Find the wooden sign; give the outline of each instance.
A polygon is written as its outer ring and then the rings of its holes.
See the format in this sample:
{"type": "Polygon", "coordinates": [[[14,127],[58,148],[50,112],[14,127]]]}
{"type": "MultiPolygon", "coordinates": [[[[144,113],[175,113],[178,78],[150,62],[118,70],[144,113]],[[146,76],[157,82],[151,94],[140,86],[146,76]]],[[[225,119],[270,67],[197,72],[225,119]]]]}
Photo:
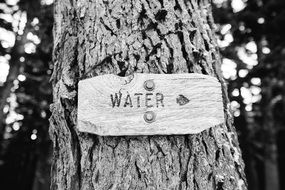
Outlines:
{"type": "Polygon", "coordinates": [[[197,133],[224,122],[224,116],[221,89],[221,85],[216,78],[210,76],[198,74],[136,74],[126,77],[121,77],[109,74],[83,80],[79,82],[78,113],[78,125],[79,131],[84,132],[92,133],[104,136],[143,135],[157,135],[186,134],[197,133]]]}

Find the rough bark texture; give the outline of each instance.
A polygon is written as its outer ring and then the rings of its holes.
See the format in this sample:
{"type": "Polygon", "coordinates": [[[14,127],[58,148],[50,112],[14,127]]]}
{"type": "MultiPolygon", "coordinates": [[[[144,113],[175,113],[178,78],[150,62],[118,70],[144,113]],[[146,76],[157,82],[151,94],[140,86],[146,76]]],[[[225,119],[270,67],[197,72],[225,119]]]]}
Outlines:
{"type": "Polygon", "coordinates": [[[232,124],[232,117],[230,113],[225,84],[221,76],[220,67],[220,58],[214,34],[214,28],[210,2],[201,0],[162,0],[158,1],[140,0],[112,1],[92,0],[88,1],[82,0],[56,0],[55,5],[54,50],[54,72],[52,77],[54,93],[54,102],[51,106],[52,116],[50,120],[50,135],[54,144],[54,161],[52,170],[52,189],[96,189],[100,190],[109,189],[158,189],[187,189],[191,190],[222,189],[247,189],[243,164],[235,130],[232,124]],[[109,137],[102,137],[85,133],[79,133],[76,128],[77,120],[77,84],[80,79],[111,73],[125,76],[134,72],[145,73],[202,73],[217,77],[223,85],[225,124],[214,127],[195,135],[163,136],[109,137]]]}

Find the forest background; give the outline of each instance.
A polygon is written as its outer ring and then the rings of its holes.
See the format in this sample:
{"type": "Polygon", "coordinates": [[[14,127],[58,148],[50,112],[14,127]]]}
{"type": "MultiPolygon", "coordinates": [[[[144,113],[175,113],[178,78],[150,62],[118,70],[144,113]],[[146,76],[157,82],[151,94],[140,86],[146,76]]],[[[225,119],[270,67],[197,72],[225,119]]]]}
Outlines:
{"type": "MultiPolygon", "coordinates": [[[[285,189],[285,64],[285,3],[281,0],[213,0],[212,4],[216,25],[216,33],[218,37],[218,42],[222,56],[222,72],[228,83],[228,89],[234,121],[237,130],[246,168],[249,190],[280,190],[285,189]]],[[[50,115],[49,106],[52,100],[52,89],[49,80],[53,69],[52,52],[53,0],[0,0],[0,185],[1,189],[18,190],[48,190],[50,185],[51,149],[51,142],[48,134],[49,120],[50,115]]]]}

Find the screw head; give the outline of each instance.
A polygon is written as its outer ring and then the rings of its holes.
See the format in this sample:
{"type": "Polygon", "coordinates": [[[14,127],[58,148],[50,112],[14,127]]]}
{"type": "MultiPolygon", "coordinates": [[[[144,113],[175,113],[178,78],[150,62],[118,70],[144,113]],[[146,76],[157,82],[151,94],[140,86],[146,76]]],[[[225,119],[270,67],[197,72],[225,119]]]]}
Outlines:
{"type": "Polygon", "coordinates": [[[152,111],[149,111],[145,112],[144,116],[144,120],[148,123],[151,123],[155,121],[156,116],[154,112],[152,111]]]}
{"type": "Polygon", "coordinates": [[[153,80],[148,80],[144,82],[144,87],[147,91],[151,91],[155,88],[155,84],[154,84],[153,80]]]}

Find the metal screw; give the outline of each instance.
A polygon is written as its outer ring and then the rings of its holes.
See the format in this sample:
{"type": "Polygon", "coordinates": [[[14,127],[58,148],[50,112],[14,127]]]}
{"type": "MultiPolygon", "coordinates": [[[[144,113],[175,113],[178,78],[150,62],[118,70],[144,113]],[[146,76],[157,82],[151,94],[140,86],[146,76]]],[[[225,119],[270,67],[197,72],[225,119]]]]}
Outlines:
{"type": "Polygon", "coordinates": [[[155,121],[156,116],[154,112],[152,111],[149,111],[145,112],[144,116],[144,120],[148,123],[151,123],[155,121]]]}
{"type": "Polygon", "coordinates": [[[153,80],[148,80],[144,82],[144,87],[147,91],[151,91],[155,88],[155,84],[154,84],[153,80]]]}

